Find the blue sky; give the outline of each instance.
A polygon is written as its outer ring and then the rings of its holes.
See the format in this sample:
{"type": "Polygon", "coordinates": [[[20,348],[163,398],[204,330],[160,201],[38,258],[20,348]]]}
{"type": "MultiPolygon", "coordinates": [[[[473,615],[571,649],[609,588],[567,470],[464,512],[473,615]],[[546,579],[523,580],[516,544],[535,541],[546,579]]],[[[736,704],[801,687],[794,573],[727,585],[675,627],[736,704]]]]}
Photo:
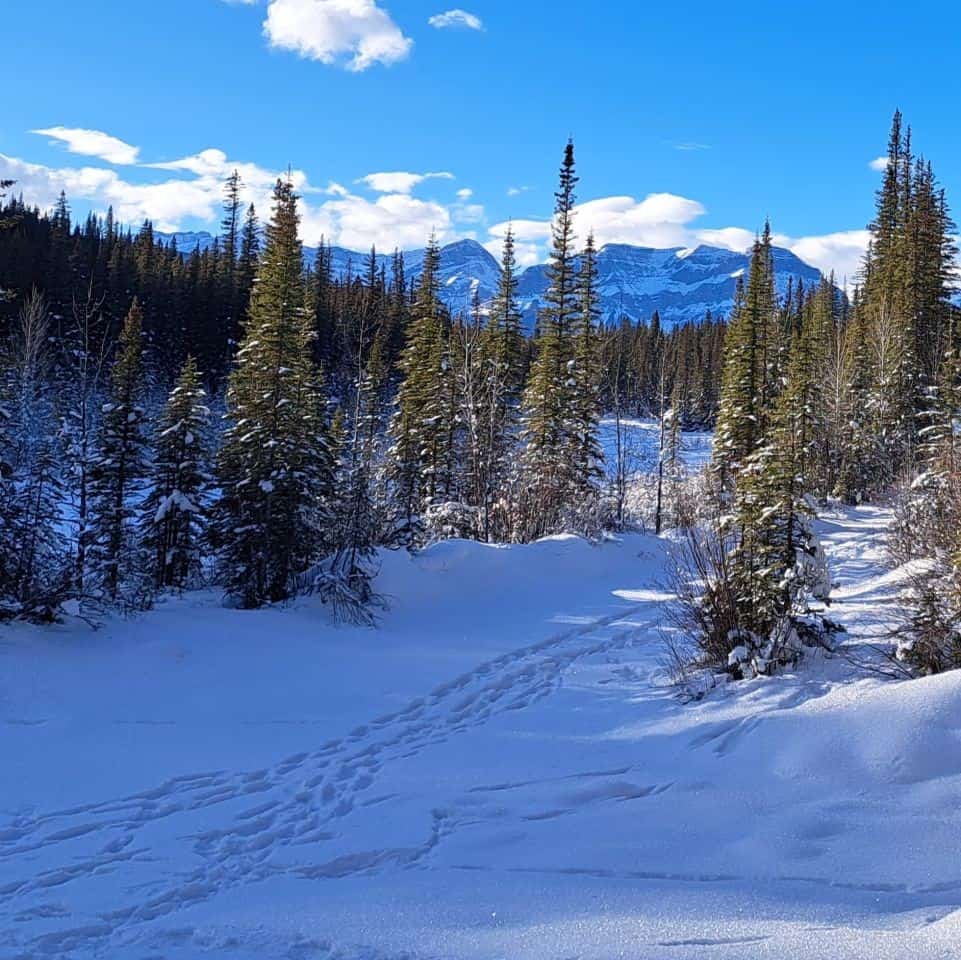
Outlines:
{"type": "Polygon", "coordinates": [[[899,105],[952,197],[961,189],[961,75],[956,38],[961,16],[949,3],[813,3],[794,5],[543,0],[439,0],[35,0],[4,9],[5,52],[0,71],[7,97],[0,112],[0,175],[16,176],[28,200],[46,205],[63,186],[78,213],[112,204],[130,222],[149,216],[161,227],[197,228],[216,218],[219,182],[226,170],[239,165],[251,198],[263,208],[273,176],[291,164],[304,198],[304,239],[315,241],[321,232],[346,246],[418,246],[433,227],[443,239],[472,235],[496,250],[506,219],[514,219],[527,262],[542,255],[560,153],[568,134],[576,139],[580,176],[580,228],[594,227],[600,240],[684,247],[702,241],[742,247],[768,214],[783,242],[814,263],[846,272],[856,263],[879,174],[868,165],[883,152],[891,113],[899,105]]]}

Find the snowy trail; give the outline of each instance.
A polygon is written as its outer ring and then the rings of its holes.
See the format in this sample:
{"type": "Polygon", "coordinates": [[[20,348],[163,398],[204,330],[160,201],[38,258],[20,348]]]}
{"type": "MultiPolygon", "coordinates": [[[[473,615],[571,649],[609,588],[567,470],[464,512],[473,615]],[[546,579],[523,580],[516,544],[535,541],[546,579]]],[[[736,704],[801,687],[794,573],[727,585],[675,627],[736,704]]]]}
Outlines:
{"type": "MultiPolygon", "coordinates": [[[[177,774],[152,789],[117,792],[117,799],[0,816],[0,958],[196,960],[206,956],[236,960],[527,960],[635,958],[940,958],[951,957],[961,931],[961,872],[956,865],[961,822],[961,684],[955,675],[896,685],[863,673],[847,657],[813,658],[793,675],[717,690],[700,704],[681,705],[666,681],[658,630],[664,615],[664,543],[641,537],[636,543],[593,550],[568,543],[545,545],[556,563],[524,603],[541,604],[547,616],[525,614],[506,590],[517,562],[535,579],[530,553],[453,545],[418,561],[422,583],[466,581],[455,618],[434,603],[433,628],[445,644],[428,646],[432,675],[439,678],[397,706],[263,767],[177,774]],[[481,631],[457,654],[465,619],[481,631]]],[[[858,650],[883,641],[904,576],[885,566],[883,544],[889,514],[868,508],[829,515],[818,522],[836,581],[834,614],[849,630],[847,645],[858,650]]],[[[398,689],[417,690],[424,663],[403,674],[405,658],[418,656],[412,633],[391,662],[398,689]]],[[[355,689],[348,660],[324,659],[324,670],[355,689]]],[[[306,743],[312,726],[277,727],[285,743],[306,743]]]]}

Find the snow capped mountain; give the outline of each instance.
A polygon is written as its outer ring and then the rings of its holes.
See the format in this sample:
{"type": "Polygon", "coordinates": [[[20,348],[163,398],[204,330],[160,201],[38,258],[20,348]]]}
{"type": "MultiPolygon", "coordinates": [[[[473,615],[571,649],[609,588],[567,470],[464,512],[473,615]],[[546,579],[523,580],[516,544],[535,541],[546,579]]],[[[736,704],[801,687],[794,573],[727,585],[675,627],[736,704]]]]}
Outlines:
{"type": "MultiPolygon", "coordinates": [[[[597,260],[601,315],[604,322],[616,322],[625,316],[635,321],[649,319],[656,309],[665,328],[703,319],[709,309],[714,316],[726,316],[731,310],[738,277],[746,276],[750,261],[749,254],[703,245],[693,248],[654,249],[620,244],[610,244],[600,249],[597,260]]],[[[774,258],[778,290],[783,296],[792,277],[795,285],[801,278],[806,285],[817,283],[822,275],[818,270],[806,264],[786,249],[774,248],[774,258]]],[[[547,287],[547,269],[540,265],[527,269],[520,278],[519,295],[528,324],[533,323],[547,287]]]]}
{"type": "MultiPolygon", "coordinates": [[[[658,249],[611,243],[600,250],[597,258],[601,316],[605,322],[618,322],[623,316],[635,321],[648,320],[656,309],[665,328],[703,319],[707,312],[725,317],[732,307],[737,278],[747,275],[751,255],[705,245],[689,248],[658,249]]],[[[467,239],[442,247],[440,275],[442,298],[454,314],[468,314],[476,291],[483,305],[495,296],[500,276],[499,263],[479,242],[467,239]]],[[[518,296],[528,328],[532,328],[548,285],[546,265],[534,265],[521,273],[518,280],[518,296]]],[[[773,248],[778,290],[783,296],[789,282],[818,283],[821,273],[784,248],[773,248]]],[[[333,272],[339,278],[364,271],[367,255],[335,246],[331,251],[333,272]]],[[[215,240],[208,232],[161,235],[166,242],[176,238],[179,251],[189,254],[194,248],[207,249],[215,240]]],[[[407,280],[418,278],[425,253],[422,249],[404,252],[407,280]]],[[[305,259],[312,264],[317,250],[305,247],[305,259]]],[[[390,255],[378,255],[378,263],[390,269],[390,255]]]]}

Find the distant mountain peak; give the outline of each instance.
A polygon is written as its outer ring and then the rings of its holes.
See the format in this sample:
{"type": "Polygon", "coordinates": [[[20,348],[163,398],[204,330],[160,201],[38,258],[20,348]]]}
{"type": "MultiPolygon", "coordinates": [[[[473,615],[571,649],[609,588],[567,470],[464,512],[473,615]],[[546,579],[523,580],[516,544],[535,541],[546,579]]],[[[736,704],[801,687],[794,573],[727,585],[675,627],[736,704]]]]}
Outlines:
{"type": "MultiPolygon", "coordinates": [[[[636,322],[649,320],[656,310],[665,328],[702,320],[709,311],[715,317],[728,315],[732,307],[737,280],[746,274],[751,254],[703,244],[694,247],[653,248],[613,242],[600,248],[597,256],[599,305],[602,322],[619,322],[624,316],[636,322]]],[[[500,267],[496,258],[478,241],[468,237],[443,246],[440,251],[440,295],[453,314],[469,315],[476,296],[485,306],[495,297],[500,279],[500,267]]],[[[533,326],[548,284],[545,264],[536,264],[518,275],[518,299],[530,330],[533,326]]],[[[785,248],[772,248],[778,290],[783,295],[790,283],[817,284],[822,274],[785,248]]],[[[362,270],[368,254],[331,247],[331,267],[337,277],[362,270]]],[[[206,231],[156,235],[167,243],[176,237],[178,249],[185,254],[208,248],[216,238],[206,231]]],[[[405,252],[406,275],[409,282],[419,276],[425,250],[420,249],[405,252]]],[[[389,268],[393,253],[378,254],[378,263],[389,268]]],[[[305,262],[313,265],[317,250],[305,247],[305,262]]]]}

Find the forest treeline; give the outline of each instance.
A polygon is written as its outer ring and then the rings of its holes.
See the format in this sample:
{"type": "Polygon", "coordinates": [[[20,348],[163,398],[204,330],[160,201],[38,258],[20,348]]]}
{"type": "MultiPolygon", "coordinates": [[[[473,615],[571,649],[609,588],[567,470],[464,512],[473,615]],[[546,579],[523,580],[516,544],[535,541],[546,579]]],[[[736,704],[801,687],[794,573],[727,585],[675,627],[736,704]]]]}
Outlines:
{"type": "Polygon", "coordinates": [[[357,274],[333,275],[329,245],[321,243],[314,263],[306,266],[299,234],[298,198],[289,182],[278,181],[267,223],[240,202],[242,185],[236,173],[226,183],[221,235],[211,248],[182,252],[157,238],[149,222],[133,235],[108,216],[73,224],[66,196],[48,214],[26,207],[5,183],[0,248],[2,370],[0,412],[3,501],[0,507],[0,594],[5,614],[49,620],[67,599],[90,611],[117,604],[146,607],[159,590],[220,583],[233,602],[249,608],[315,590],[347,617],[370,619],[374,551],[378,547],[416,546],[444,536],[520,542],[563,529],[592,534],[623,521],[626,472],[605,472],[597,425],[604,410],[622,417],[673,411],[677,426],[708,427],[716,415],[725,324],[719,319],[663,331],[656,315],[646,324],[598,325],[595,243],[579,246],[574,232],[575,166],[572,143],[565,149],[553,235],[548,296],[533,337],[526,336],[516,298],[517,272],[512,234],[504,239],[500,288],[492,304],[476,303],[469,316],[452,316],[439,295],[440,249],[431,238],[419,274],[409,279],[399,251],[386,268],[373,251],[357,274]]]}
{"type": "Polygon", "coordinates": [[[691,523],[686,621],[698,642],[700,661],[741,677],[770,672],[826,639],[832,627],[822,607],[831,587],[812,523],[817,502],[833,498],[852,504],[897,497],[894,553],[922,560],[898,648],[902,661],[921,672],[961,665],[961,490],[956,449],[961,388],[959,312],[954,305],[954,230],[943,191],[896,114],[863,270],[849,296],[830,279],[777,296],[769,225],[759,235],[730,317],[663,331],[658,322],[598,324],[595,240],[575,235],[576,170],[573,143],[565,148],[553,217],[547,291],[533,337],[526,336],[518,303],[513,235],[505,235],[499,291],[493,301],[454,317],[441,300],[438,244],[431,238],[418,276],[408,279],[400,252],[384,268],[373,253],[357,275],[334,276],[325,243],[308,269],[299,237],[298,199],[290,182],[278,181],[266,224],[241,203],[239,177],[227,181],[221,237],[211,249],[182,252],[157,240],[149,223],[132,236],[107,217],[73,225],[65,198],[47,215],[10,200],[1,207],[0,284],[5,290],[0,416],[0,602],[6,615],[50,620],[71,600],[83,612],[123,605],[145,607],[163,590],[218,583],[234,605],[254,607],[316,592],[345,619],[373,622],[379,602],[373,588],[378,547],[416,547],[447,536],[520,543],[563,530],[593,536],[624,524],[629,477],[622,462],[604,465],[600,418],[655,414],[662,422],[657,515],[691,523]],[[716,425],[715,453],[694,516],[681,516],[681,430],[716,425]]]}
{"type": "MultiPolygon", "coordinates": [[[[81,223],[73,222],[65,194],[51,212],[27,207],[9,184],[7,200],[0,202],[0,285],[8,294],[0,303],[0,340],[9,341],[25,299],[33,290],[44,294],[54,336],[67,332],[78,309],[96,314],[108,341],[115,345],[133,298],[138,299],[143,319],[144,360],[153,385],[160,390],[173,384],[188,355],[195,359],[205,387],[213,398],[222,394],[243,330],[252,288],[261,260],[266,231],[253,207],[241,203],[242,184],[237,173],[226,181],[221,232],[210,247],[179,250],[175,238],[165,241],[148,220],[135,233],[116,222],[111,209],[103,218],[90,214],[81,223]]],[[[409,276],[402,251],[394,251],[388,268],[373,249],[343,276],[333,273],[331,248],[321,237],[313,263],[304,264],[304,306],[314,322],[313,356],[324,368],[332,397],[351,386],[355,377],[355,357],[361,324],[376,334],[388,380],[395,390],[400,378],[399,359],[404,345],[417,288],[416,277],[409,276]]],[[[725,325],[721,316],[664,330],[656,313],[645,322],[627,319],[598,331],[606,375],[602,387],[605,409],[623,408],[625,415],[650,416],[659,410],[664,390],[682,401],[685,426],[696,428],[712,426],[719,397],[721,355],[725,325]]],[[[452,317],[451,321],[473,322],[474,317],[452,317]]],[[[486,316],[489,303],[478,306],[486,316]]],[[[527,343],[528,363],[533,344],[527,343]]]]}

